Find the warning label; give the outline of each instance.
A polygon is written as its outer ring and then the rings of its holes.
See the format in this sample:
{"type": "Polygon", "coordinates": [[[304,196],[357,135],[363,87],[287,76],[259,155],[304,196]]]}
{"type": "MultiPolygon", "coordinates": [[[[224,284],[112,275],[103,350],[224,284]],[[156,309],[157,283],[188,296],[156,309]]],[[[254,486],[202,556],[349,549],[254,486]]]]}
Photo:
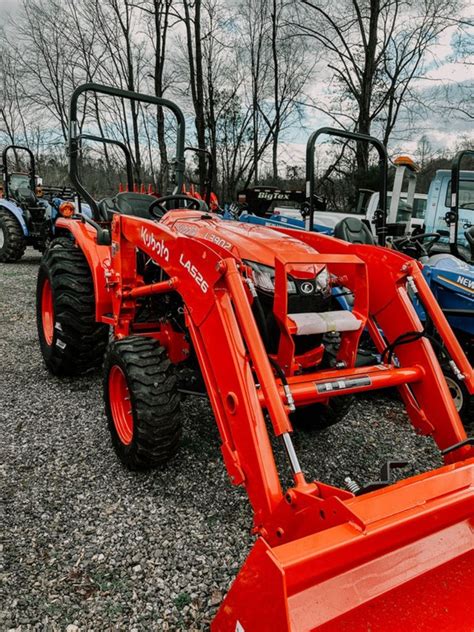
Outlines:
{"type": "Polygon", "coordinates": [[[315,383],[316,388],[318,393],[324,393],[341,390],[367,386],[371,386],[371,380],[369,376],[360,376],[360,377],[345,379],[341,379],[325,382],[319,383],[315,383]]]}

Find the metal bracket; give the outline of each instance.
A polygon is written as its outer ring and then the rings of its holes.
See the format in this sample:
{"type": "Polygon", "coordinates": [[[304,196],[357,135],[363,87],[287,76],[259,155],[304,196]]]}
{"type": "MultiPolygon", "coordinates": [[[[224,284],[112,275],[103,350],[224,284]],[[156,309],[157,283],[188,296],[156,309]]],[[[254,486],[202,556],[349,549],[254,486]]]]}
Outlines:
{"type": "Polygon", "coordinates": [[[356,493],[356,495],[360,495],[386,487],[393,482],[392,477],[392,470],[406,467],[410,463],[407,461],[398,460],[396,461],[388,461],[382,466],[380,476],[380,480],[376,481],[370,482],[361,488],[356,493]]]}

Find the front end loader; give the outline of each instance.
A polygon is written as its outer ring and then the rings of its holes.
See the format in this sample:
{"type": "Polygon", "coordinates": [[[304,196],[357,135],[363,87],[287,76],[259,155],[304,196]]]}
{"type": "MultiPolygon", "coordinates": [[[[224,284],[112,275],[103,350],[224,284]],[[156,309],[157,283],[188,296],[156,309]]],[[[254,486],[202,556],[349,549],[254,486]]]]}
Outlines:
{"type": "MultiPolygon", "coordinates": [[[[177,192],[183,185],[184,117],[174,102],[89,83],[77,88],[71,100],[70,175],[76,189],[93,210],[93,219],[81,215],[58,220],[61,236],[52,243],[40,266],[37,293],[38,333],[47,368],[57,375],[82,373],[103,363],[105,408],[114,447],[123,463],[135,470],[166,463],[177,452],[181,431],[180,400],[180,368],[196,373],[195,390],[202,384],[208,395],[221,438],[221,453],[232,484],[244,486],[252,506],[255,543],[210,627],[216,632],[445,630],[472,631],[474,618],[469,598],[474,592],[474,441],[466,436],[435,354],[408,296],[411,283],[429,292],[417,264],[401,254],[373,246],[354,245],[317,234],[227,222],[208,212],[204,202],[178,194],[162,198],[132,197],[123,192],[105,204],[95,202],[77,176],[77,100],[86,90],[170,108],[177,120],[177,192]],[[303,409],[316,425],[329,404],[350,394],[397,386],[415,431],[433,437],[444,458],[444,467],[392,484],[391,471],[398,463],[386,464],[379,481],[342,490],[320,481],[306,480],[292,440],[292,417],[303,409]],[[355,367],[360,336],[366,327],[383,356],[379,365],[355,367]],[[293,483],[284,488],[274,457],[271,434],[283,442],[293,483]],[[336,309],[330,298],[333,287],[349,288],[355,297],[352,312],[336,309]],[[335,356],[327,353],[328,339],[338,348],[335,356]]],[[[472,384],[474,376],[440,309],[433,303],[433,317],[464,378],[472,384]]]]}

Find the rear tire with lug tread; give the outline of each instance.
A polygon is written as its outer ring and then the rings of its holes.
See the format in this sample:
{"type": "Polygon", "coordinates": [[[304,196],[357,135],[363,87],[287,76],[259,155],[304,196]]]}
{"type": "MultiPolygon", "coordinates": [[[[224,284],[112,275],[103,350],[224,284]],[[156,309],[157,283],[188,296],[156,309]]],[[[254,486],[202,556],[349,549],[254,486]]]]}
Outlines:
{"type": "Polygon", "coordinates": [[[105,408],[113,445],[120,459],[130,470],[146,470],[166,463],[177,453],[182,431],[180,398],[176,368],[170,361],[166,350],[153,338],[142,336],[133,336],[111,342],[107,351],[104,366],[103,381],[105,408]]]}
{"type": "Polygon", "coordinates": [[[450,369],[443,368],[444,375],[449,389],[459,415],[462,421],[468,436],[472,436],[474,433],[474,396],[470,395],[464,383],[456,379],[456,378],[450,369]]]}
{"type": "Polygon", "coordinates": [[[38,273],[36,305],[38,337],[43,358],[49,370],[54,374],[60,376],[80,375],[101,366],[108,339],[108,326],[95,321],[95,307],[94,286],[88,263],[82,251],[68,238],[62,237],[53,240],[42,258],[38,273]]]}
{"type": "Polygon", "coordinates": [[[26,249],[26,240],[19,222],[12,213],[4,208],[0,208],[0,262],[8,263],[17,261],[21,259],[26,249]]]}

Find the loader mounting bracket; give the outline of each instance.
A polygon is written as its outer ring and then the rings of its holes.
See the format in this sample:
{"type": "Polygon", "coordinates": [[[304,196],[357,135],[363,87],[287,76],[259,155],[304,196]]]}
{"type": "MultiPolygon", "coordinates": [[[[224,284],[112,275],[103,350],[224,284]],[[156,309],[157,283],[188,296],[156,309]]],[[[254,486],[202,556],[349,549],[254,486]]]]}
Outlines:
{"type": "Polygon", "coordinates": [[[380,480],[374,481],[368,483],[355,493],[359,495],[374,491],[388,486],[393,483],[392,474],[392,470],[396,469],[403,468],[409,465],[409,461],[399,460],[389,460],[381,468],[380,480]]]}

